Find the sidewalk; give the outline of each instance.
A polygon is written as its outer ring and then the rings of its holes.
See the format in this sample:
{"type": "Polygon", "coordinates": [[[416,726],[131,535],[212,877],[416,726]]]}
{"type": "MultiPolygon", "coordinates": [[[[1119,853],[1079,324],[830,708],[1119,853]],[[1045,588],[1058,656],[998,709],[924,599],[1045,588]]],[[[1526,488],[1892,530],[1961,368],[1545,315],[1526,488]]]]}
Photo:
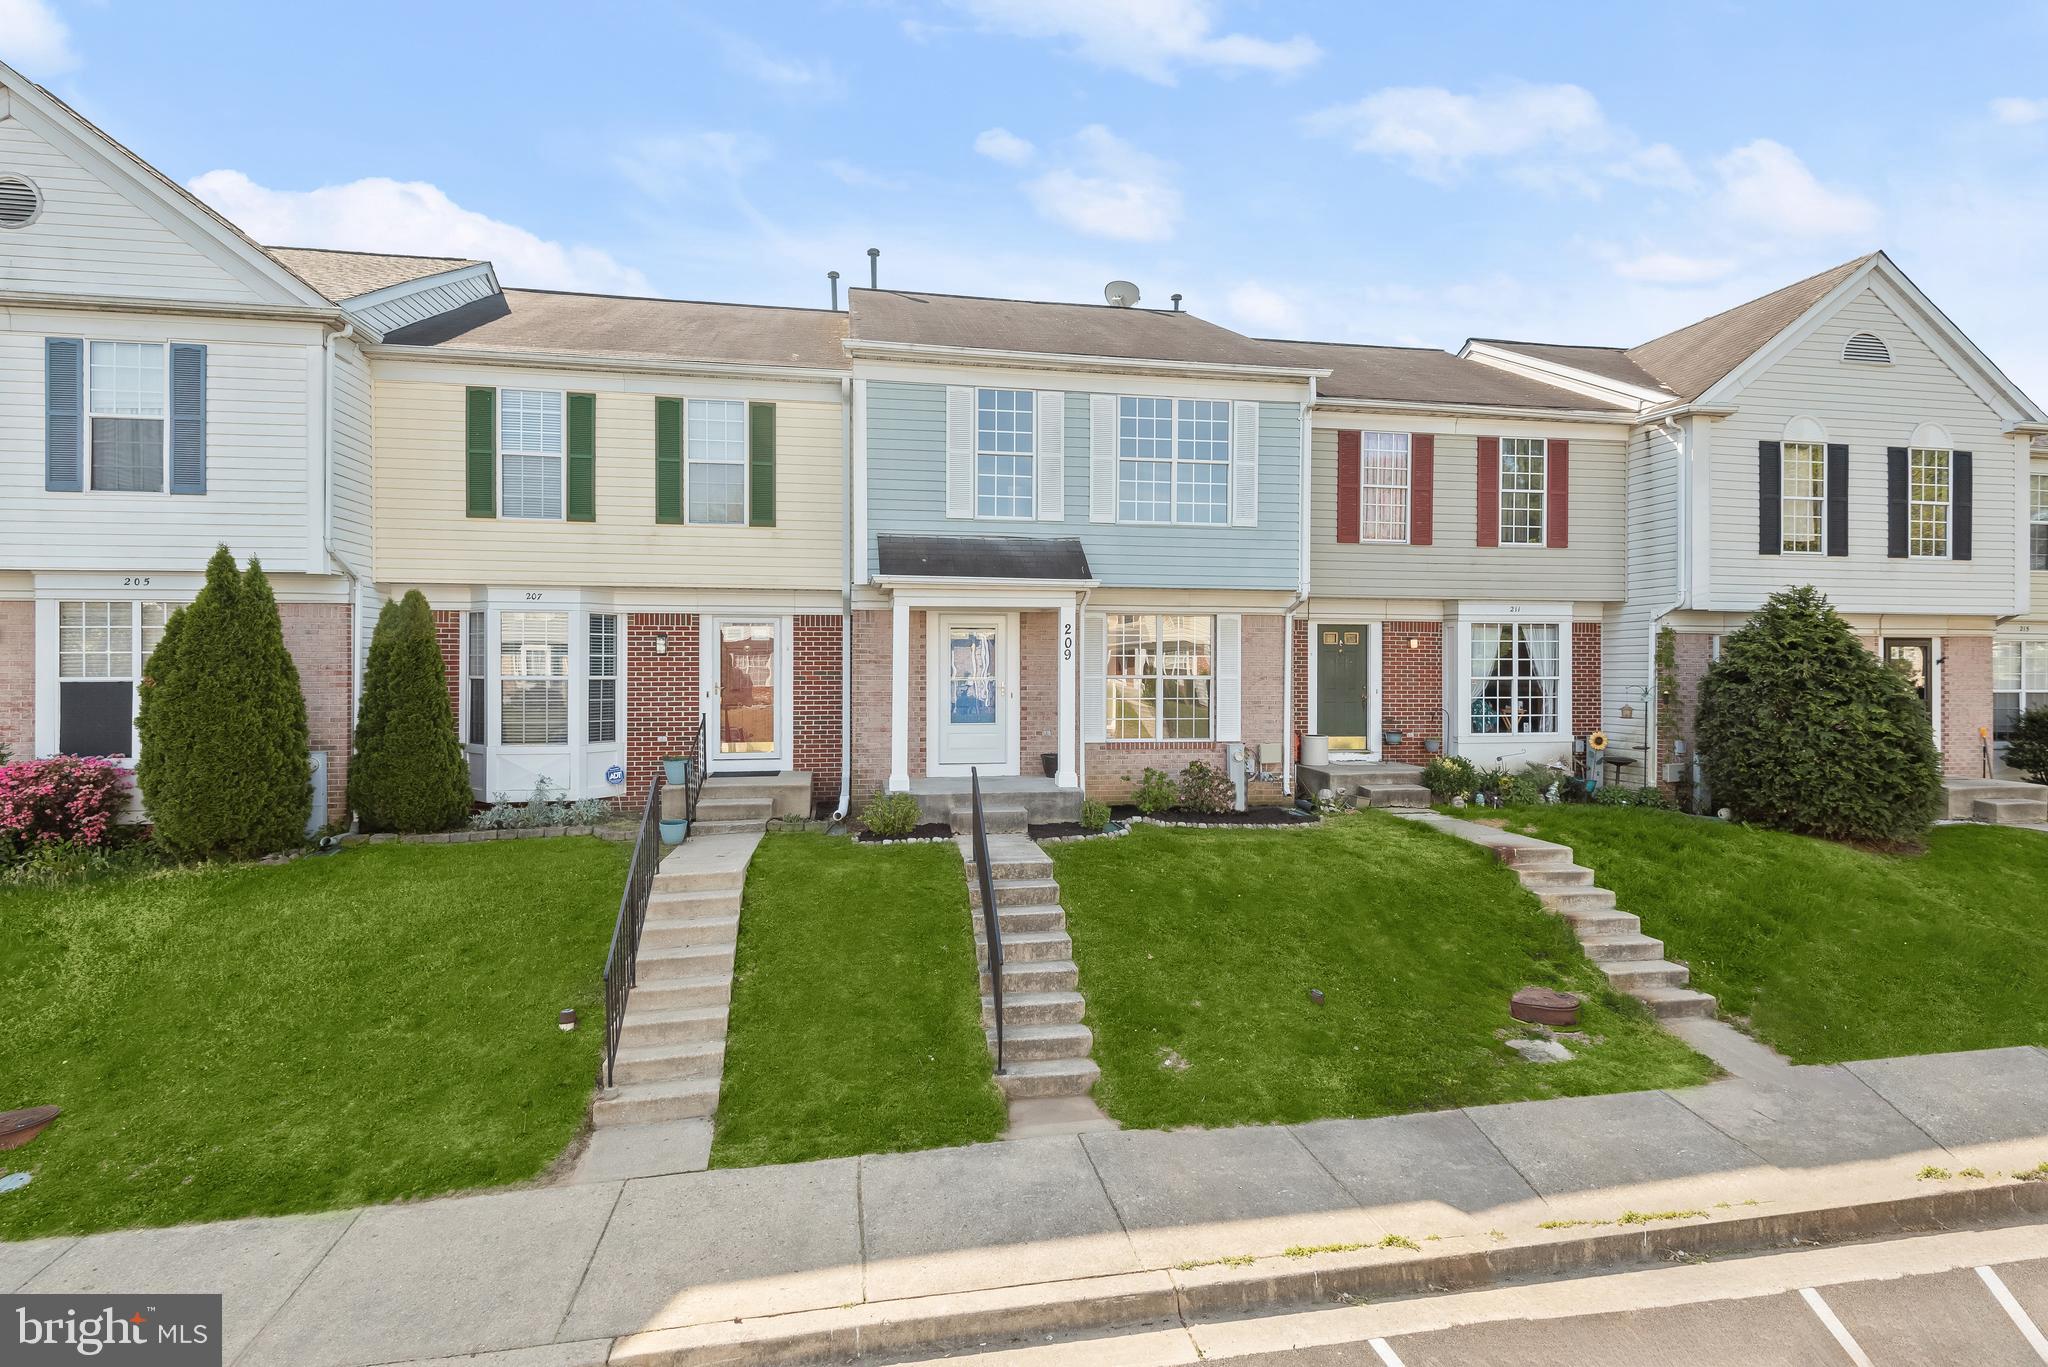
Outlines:
{"type": "Polygon", "coordinates": [[[227,1362],[249,1367],[346,1367],[515,1350],[478,1367],[576,1367],[580,1364],[831,1360],[944,1343],[1386,1295],[1700,1252],[2048,1216],[2048,1183],[2009,1176],[2048,1161],[2048,1051],[2021,1048],[1778,1071],[1692,1089],[1522,1103],[1380,1119],[1212,1131],[1090,1133],[920,1153],[549,1187],[311,1216],[0,1245],[0,1291],[224,1291],[227,1362]]]}

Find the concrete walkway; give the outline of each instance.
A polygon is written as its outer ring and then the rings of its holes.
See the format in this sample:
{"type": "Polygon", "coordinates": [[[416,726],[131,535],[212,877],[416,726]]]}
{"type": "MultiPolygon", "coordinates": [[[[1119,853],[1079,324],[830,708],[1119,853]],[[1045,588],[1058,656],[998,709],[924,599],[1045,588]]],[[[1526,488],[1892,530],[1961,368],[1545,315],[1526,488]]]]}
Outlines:
{"type": "Polygon", "coordinates": [[[478,1367],[827,1360],[1021,1332],[1195,1318],[1355,1295],[1376,1298],[1627,1257],[1644,1259],[2048,1213],[2048,1183],[2012,1177],[2048,1160],[2048,1051],[2016,1049],[1769,1071],[1686,1090],[1522,1103],[1380,1119],[1210,1131],[1089,1133],[918,1153],[547,1187],[346,1212],[0,1245],[0,1291],[224,1291],[227,1362],[246,1367],[348,1367],[498,1352],[478,1367]]]}

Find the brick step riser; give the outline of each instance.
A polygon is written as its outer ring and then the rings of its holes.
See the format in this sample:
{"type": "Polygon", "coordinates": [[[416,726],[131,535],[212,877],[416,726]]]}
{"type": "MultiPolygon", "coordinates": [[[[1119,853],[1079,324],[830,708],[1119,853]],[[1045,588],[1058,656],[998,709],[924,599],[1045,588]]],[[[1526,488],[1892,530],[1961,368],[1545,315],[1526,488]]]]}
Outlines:
{"type": "MultiPolygon", "coordinates": [[[[1005,963],[1003,975],[1005,994],[1027,993],[1075,992],[1078,987],[1078,970],[1070,964],[1058,967],[1033,963],[1005,963]]],[[[990,976],[984,971],[979,974],[980,990],[984,996],[990,995],[991,986],[990,976]]]]}
{"type": "Polygon", "coordinates": [[[698,977],[731,973],[734,959],[732,946],[690,946],[701,951],[682,958],[651,957],[643,950],[636,967],[636,984],[659,984],[663,979],[698,977]]]}
{"type": "MultiPolygon", "coordinates": [[[[1071,1037],[1060,1036],[1049,1038],[1018,1037],[1006,1035],[1004,1042],[1005,1062],[1049,1061],[1087,1057],[1092,1047],[1092,1036],[1084,1030],[1071,1037]]],[[[985,1030],[985,1037],[992,1054],[995,1047],[995,1036],[993,1030],[985,1030]]]]}
{"type": "Polygon", "coordinates": [[[1089,1095],[1099,1074],[1090,1072],[1041,1075],[1014,1072],[996,1075],[995,1081],[1007,1100],[1034,1099],[1089,1095]]]}
{"type": "Polygon", "coordinates": [[[725,1037],[728,1017],[721,1015],[700,1020],[643,1020],[636,1022],[629,1011],[621,1036],[621,1048],[635,1048],[720,1040],[725,1037]]]}
{"type": "Polygon", "coordinates": [[[657,985],[642,983],[631,990],[627,1008],[629,1022],[634,1012],[643,1012],[706,1008],[729,1005],[731,993],[730,977],[711,983],[680,985],[657,985]]]}
{"type": "Polygon", "coordinates": [[[723,1052],[701,1056],[688,1056],[672,1059],[619,1060],[614,1069],[615,1082],[622,1085],[643,1082],[655,1082],[694,1078],[715,1079],[721,1075],[723,1052]]]}
{"type": "MultiPolygon", "coordinates": [[[[1006,999],[1004,1007],[1004,1023],[1006,1028],[1036,1025],[1079,1024],[1084,1020],[1085,1006],[1081,999],[1048,1004],[1038,1003],[1021,1003],[1006,999]]],[[[985,1030],[993,1028],[994,1015],[991,999],[983,997],[982,1021],[985,1030]]]]}
{"type": "Polygon", "coordinates": [[[715,1091],[702,1096],[637,1098],[629,1097],[597,1101],[593,1108],[593,1123],[601,1127],[654,1123],[665,1121],[707,1117],[715,1110],[717,1097],[715,1091]]]}

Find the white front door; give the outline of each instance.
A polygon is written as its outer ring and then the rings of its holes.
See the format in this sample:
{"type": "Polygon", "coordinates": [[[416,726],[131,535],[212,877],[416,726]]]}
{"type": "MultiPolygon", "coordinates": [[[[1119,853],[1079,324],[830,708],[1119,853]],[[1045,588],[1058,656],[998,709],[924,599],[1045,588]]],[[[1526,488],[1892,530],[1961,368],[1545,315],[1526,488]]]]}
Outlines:
{"type": "Polygon", "coordinates": [[[700,674],[705,712],[710,727],[706,742],[708,772],[760,772],[787,769],[789,756],[787,655],[784,618],[705,618],[700,674]]]}
{"type": "Polygon", "coordinates": [[[934,747],[931,770],[935,774],[965,774],[971,766],[993,774],[1016,774],[1016,663],[1013,657],[1014,618],[1004,613],[972,614],[937,614],[931,668],[934,747]]]}

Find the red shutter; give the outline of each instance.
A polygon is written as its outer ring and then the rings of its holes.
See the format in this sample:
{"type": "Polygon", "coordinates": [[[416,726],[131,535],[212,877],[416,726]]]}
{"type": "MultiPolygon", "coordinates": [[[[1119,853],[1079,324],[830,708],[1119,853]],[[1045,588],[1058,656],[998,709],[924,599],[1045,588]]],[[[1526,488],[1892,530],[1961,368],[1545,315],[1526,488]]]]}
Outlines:
{"type": "Polygon", "coordinates": [[[1434,434],[1411,434],[1411,444],[1409,541],[1411,545],[1426,546],[1433,544],[1434,445],[1434,434]]]}
{"type": "Polygon", "coordinates": [[[1479,437],[1478,443],[1477,546],[1484,548],[1497,547],[1499,543],[1500,515],[1500,440],[1496,437],[1479,437]]]}
{"type": "Polygon", "coordinates": [[[1337,433],[1336,500],[1336,539],[1338,543],[1358,543],[1361,539],[1361,436],[1357,430],[1344,430],[1337,433]]]}
{"type": "Polygon", "coordinates": [[[1567,548],[1569,543],[1569,442],[1562,439],[1551,439],[1548,443],[1546,478],[1546,545],[1551,548],[1567,548]]]}

